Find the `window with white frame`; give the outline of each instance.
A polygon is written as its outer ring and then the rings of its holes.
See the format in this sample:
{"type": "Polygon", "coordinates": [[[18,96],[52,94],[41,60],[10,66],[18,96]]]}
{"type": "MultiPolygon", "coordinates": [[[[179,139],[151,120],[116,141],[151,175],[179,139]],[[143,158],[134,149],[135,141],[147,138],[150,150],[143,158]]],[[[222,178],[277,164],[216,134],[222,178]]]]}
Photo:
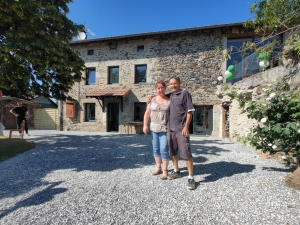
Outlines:
{"type": "Polygon", "coordinates": [[[135,68],[135,83],[147,82],[145,81],[147,81],[146,77],[147,79],[147,72],[146,74],[147,69],[147,65],[136,65],[135,68]]]}
{"type": "Polygon", "coordinates": [[[85,106],[85,121],[88,122],[94,122],[95,120],[95,103],[86,103],[85,106]]]}

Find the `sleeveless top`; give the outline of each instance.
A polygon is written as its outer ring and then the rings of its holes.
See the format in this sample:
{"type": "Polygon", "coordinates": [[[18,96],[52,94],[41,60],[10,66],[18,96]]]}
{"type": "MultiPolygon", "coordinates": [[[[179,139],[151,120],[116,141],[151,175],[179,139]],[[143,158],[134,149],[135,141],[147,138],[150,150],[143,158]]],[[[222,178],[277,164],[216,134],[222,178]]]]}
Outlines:
{"type": "Polygon", "coordinates": [[[167,119],[169,115],[170,101],[171,100],[168,100],[162,103],[157,103],[156,101],[156,97],[155,97],[151,100],[150,105],[151,110],[150,117],[151,121],[150,126],[150,130],[154,132],[166,132],[167,124],[167,119]]]}

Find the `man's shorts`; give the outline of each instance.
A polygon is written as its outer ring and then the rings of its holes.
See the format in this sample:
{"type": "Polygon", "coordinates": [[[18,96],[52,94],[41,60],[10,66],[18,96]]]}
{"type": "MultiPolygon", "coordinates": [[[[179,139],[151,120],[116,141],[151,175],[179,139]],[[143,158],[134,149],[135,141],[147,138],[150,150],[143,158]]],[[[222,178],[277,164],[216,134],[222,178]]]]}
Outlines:
{"type": "Polygon", "coordinates": [[[192,158],[191,148],[190,145],[190,141],[189,137],[184,137],[182,134],[182,132],[178,132],[172,131],[167,130],[167,136],[169,147],[169,152],[170,156],[173,156],[178,155],[178,151],[180,153],[180,157],[184,159],[188,159],[192,158]]]}

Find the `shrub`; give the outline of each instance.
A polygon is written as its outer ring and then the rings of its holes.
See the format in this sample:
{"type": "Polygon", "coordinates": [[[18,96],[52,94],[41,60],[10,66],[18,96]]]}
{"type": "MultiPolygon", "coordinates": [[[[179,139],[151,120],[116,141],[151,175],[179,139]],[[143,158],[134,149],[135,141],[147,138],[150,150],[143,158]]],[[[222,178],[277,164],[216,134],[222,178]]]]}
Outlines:
{"type": "Polygon", "coordinates": [[[287,156],[285,159],[288,165],[293,162],[295,157],[297,162],[297,166],[300,166],[300,93],[296,90],[287,90],[287,86],[285,82],[280,82],[274,85],[270,85],[269,88],[263,89],[264,93],[263,97],[249,101],[245,110],[247,113],[248,118],[256,119],[258,122],[257,126],[253,128],[250,140],[250,144],[258,150],[265,152],[283,151],[287,156]]]}

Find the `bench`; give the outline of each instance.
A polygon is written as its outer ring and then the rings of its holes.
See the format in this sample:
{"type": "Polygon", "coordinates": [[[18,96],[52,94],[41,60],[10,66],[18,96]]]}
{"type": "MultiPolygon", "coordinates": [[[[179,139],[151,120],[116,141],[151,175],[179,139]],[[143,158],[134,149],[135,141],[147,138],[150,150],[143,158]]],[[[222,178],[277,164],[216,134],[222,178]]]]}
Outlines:
{"type": "Polygon", "coordinates": [[[20,133],[21,139],[23,139],[25,127],[25,120],[23,120],[21,125],[21,129],[10,129],[9,136],[9,138],[12,138],[12,132],[15,131],[22,132],[20,133]]]}

